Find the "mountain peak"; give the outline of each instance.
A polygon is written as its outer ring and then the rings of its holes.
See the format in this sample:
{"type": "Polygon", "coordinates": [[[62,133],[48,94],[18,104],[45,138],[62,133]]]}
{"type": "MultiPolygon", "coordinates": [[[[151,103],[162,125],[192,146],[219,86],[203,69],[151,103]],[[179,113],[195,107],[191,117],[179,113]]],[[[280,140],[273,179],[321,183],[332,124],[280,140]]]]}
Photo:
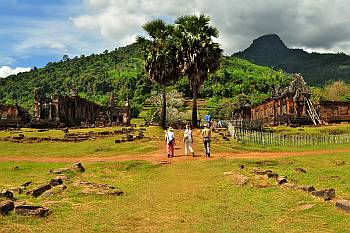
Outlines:
{"type": "Polygon", "coordinates": [[[270,34],[268,35],[264,35],[254,40],[253,41],[249,48],[247,48],[244,52],[252,54],[257,54],[261,55],[270,56],[274,54],[279,54],[283,53],[288,52],[289,49],[287,47],[281,39],[277,34],[270,34]]]}

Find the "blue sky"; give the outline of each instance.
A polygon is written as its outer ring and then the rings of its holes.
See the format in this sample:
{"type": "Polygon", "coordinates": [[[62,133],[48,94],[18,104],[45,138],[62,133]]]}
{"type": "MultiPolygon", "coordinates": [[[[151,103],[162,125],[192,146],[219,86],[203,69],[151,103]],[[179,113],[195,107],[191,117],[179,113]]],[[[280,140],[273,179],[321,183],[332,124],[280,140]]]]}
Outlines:
{"type": "Polygon", "coordinates": [[[227,55],[248,47],[252,40],[264,34],[277,33],[289,47],[301,47],[308,51],[329,52],[341,52],[350,53],[350,5],[347,0],[291,0],[287,1],[275,0],[143,0],[0,0],[0,77],[36,66],[41,68],[51,61],[58,61],[66,54],[71,57],[96,53],[100,53],[106,49],[111,50],[117,47],[132,43],[138,35],[142,34],[142,24],[154,18],[162,18],[172,21],[177,17],[185,14],[202,13],[209,15],[214,26],[218,27],[220,34],[219,42],[227,55]]]}

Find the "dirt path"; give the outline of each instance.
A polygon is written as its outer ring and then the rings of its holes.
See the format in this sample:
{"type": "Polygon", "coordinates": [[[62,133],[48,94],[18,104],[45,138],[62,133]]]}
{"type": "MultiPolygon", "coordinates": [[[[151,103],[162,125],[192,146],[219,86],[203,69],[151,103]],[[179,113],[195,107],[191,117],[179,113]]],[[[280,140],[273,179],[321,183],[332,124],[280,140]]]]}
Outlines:
{"type": "MultiPolygon", "coordinates": [[[[82,157],[40,157],[18,156],[13,157],[9,156],[0,156],[0,162],[11,161],[18,161],[41,162],[106,162],[112,162],[134,160],[140,160],[147,161],[155,163],[166,162],[166,161],[173,162],[190,161],[188,160],[208,159],[201,155],[194,158],[190,156],[179,155],[182,150],[181,148],[177,150],[177,156],[173,158],[169,159],[166,158],[163,150],[154,153],[139,155],[141,154],[131,155],[123,155],[100,157],[90,157],[86,156],[82,157]]],[[[232,159],[250,159],[263,158],[267,159],[272,158],[286,157],[301,156],[309,156],[326,154],[341,153],[350,153],[350,148],[343,148],[345,149],[321,150],[314,151],[294,152],[248,152],[226,153],[220,153],[216,154],[214,153],[211,159],[225,158],[232,159]]]]}

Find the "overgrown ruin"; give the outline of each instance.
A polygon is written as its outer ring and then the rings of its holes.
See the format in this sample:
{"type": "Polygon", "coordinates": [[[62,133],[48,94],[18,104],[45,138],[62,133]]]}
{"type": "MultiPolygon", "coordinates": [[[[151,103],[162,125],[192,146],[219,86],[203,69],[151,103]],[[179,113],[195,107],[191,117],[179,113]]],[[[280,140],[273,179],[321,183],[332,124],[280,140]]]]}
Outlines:
{"type": "Polygon", "coordinates": [[[324,123],[331,123],[350,122],[350,102],[328,101],[321,101],[318,105],[314,106],[311,100],[311,90],[307,85],[303,78],[300,74],[294,74],[294,79],[287,88],[276,87],[272,97],[267,99],[261,103],[249,107],[245,106],[235,112],[234,119],[239,120],[253,122],[258,122],[262,125],[278,125],[282,124],[291,125],[316,125],[324,123]]]}
{"type": "Polygon", "coordinates": [[[39,126],[73,127],[78,126],[90,126],[94,127],[101,126],[126,125],[130,125],[130,107],[128,101],[124,107],[115,107],[114,95],[111,95],[108,106],[102,106],[80,97],[77,95],[76,90],[71,90],[71,96],[55,95],[50,99],[40,98],[36,94],[34,101],[34,109],[33,126],[39,126]]]}
{"type": "Polygon", "coordinates": [[[13,106],[9,105],[4,105],[0,104],[0,128],[17,127],[26,126],[24,125],[30,122],[30,116],[28,112],[24,109],[16,105],[13,106]]]}

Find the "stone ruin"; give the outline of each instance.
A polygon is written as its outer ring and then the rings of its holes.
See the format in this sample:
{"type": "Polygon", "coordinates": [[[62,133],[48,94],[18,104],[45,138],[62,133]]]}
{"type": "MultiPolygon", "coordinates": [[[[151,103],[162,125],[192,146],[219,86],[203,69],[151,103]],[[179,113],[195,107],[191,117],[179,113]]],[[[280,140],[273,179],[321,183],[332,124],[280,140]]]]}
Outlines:
{"type": "Polygon", "coordinates": [[[0,104],[0,129],[11,128],[15,128],[22,127],[29,123],[30,121],[30,117],[29,112],[24,109],[16,105],[13,106],[0,104]]]}
{"type": "MultiPolygon", "coordinates": [[[[15,211],[15,214],[22,215],[45,217],[49,212],[49,208],[41,206],[23,204],[23,201],[18,202],[13,193],[21,194],[24,193],[35,198],[43,197],[44,198],[59,194],[67,190],[66,182],[71,183],[69,178],[63,173],[72,174],[85,172],[85,169],[81,163],[74,163],[71,167],[67,168],[55,169],[50,171],[51,174],[56,174],[56,177],[52,178],[48,183],[40,185],[34,188],[29,188],[33,185],[30,181],[23,184],[18,187],[7,190],[0,190],[0,216],[8,215],[11,211],[15,211]]],[[[104,195],[119,196],[124,194],[124,192],[117,188],[106,184],[102,184],[77,180],[73,186],[79,189],[81,194],[98,195],[104,195]]]]}
{"type": "Polygon", "coordinates": [[[47,99],[44,97],[39,97],[37,93],[35,94],[34,103],[34,117],[32,122],[32,126],[37,127],[74,127],[78,126],[91,127],[101,127],[117,125],[130,125],[130,107],[128,101],[124,107],[115,107],[114,94],[111,95],[108,106],[101,106],[78,96],[75,89],[73,89],[70,96],[57,95],[53,95],[51,99],[47,99]]]}

